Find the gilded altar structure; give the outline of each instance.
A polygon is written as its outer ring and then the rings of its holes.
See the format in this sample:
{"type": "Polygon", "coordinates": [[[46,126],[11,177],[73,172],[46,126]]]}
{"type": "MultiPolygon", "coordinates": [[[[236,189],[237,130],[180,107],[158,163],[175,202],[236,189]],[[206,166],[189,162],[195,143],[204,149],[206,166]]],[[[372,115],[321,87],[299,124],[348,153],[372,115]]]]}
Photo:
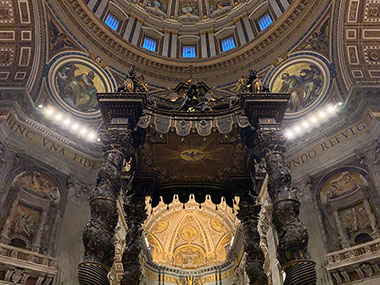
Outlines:
{"type": "Polygon", "coordinates": [[[98,285],[249,285],[301,285],[380,284],[380,103],[379,99],[380,57],[380,0],[0,0],[0,284],[98,285]]]}

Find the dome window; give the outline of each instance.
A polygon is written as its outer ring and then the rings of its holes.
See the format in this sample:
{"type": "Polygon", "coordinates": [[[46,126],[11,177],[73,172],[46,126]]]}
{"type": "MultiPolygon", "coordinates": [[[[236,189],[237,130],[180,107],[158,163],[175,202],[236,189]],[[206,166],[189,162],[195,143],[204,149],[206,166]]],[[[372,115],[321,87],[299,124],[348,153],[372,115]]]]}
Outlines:
{"type": "Polygon", "coordinates": [[[150,51],[155,52],[156,52],[157,42],[157,41],[149,37],[144,37],[143,45],[143,49],[144,48],[150,51]]]}
{"type": "Polygon", "coordinates": [[[113,14],[109,13],[108,14],[108,15],[105,21],[105,22],[112,30],[117,31],[118,31],[119,26],[120,24],[120,22],[113,14]]]}
{"type": "Polygon", "coordinates": [[[182,48],[182,57],[185,58],[195,58],[196,56],[196,47],[192,45],[184,45],[182,48]]]}
{"type": "Polygon", "coordinates": [[[233,36],[226,38],[221,41],[222,51],[227,51],[236,47],[235,42],[233,36]]]}
{"type": "Polygon", "coordinates": [[[267,13],[265,14],[257,21],[260,29],[260,31],[262,31],[268,27],[273,21],[270,15],[268,14],[270,13],[267,13]]]}

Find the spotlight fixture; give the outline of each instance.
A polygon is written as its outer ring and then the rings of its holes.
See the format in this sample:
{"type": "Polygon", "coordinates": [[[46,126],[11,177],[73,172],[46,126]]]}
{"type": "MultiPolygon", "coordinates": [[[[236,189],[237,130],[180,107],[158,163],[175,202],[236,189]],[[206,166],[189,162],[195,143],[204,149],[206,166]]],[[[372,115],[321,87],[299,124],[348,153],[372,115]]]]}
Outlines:
{"type": "Polygon", "coordinates": [[[68,118],[66,118],[63,123],[65,126],[69,126],[71,122],[72,121],[68,118]]]}
{"type": "Polygon", "coordinates": [[[53,115],[54,111],[51,107],[48,107],[46,110],[46,115],[50,117],[51,116],[53,115]]]}
{"type": "Polygon", "coordinates": [[[311,123],[316,123],[317,122],[317,118],[315,116],[311,116],[310,119],[311,123]]]}
{"type": "Polygon", "coordinates": [[[294,136],[294,135],[293,131],[292,131],[288,129],[287,131],[286,129],[285,135],[288,139],[292,139],[294,136]]]}
{"type": "Polygon", "coordinates": [[[327,111],[330,113],[334,113],[335,109],[335,106],[331,105],[330,104],[327,108],[327,111]]]}
{"type": "Polygon", "coordinates": [[[62,115],[59,113],[57,113],[54,119],[58,121],[60,121],[62,119],[62,115]]]}
{"type": "Polygon", "coordinates": [[[326,121],[335,115],[336,115],[339,110],[339,108],[344,104],[341,102],[337,103],[339,104],[333,105],[329,105],[310,116],[310,117],[289,129],[284,130],[284,134],[288,139],[292,139],[303,134],[303,133],[308,131],[318,126],[320,122],[326,121]]]}
{"type": "Polygon", "coordinates": [[[80,131],[81,136],[82,135],[85,135],[88,131],[86,128],[82,128],[80,131]]]}
{"type": "Polygon", "coordinates": [[[73,131],[78,135],[85,138],[89,141],[96,142],[94,141],[98,142],[102,141],[98,137],[96,132],[88,127],[72,119],[70,115],[59,112],[58,110],[51,106],[45,106],[41,104],[42,105],[38,105],[40,112],[48,118],[52,120],[53,123],[58,124],[58,123],[62,124],[62,127],[69,128],[73,133],[73,131]]]}
{"type": "Polygon", "coordinates": [[[89,136],[88,134],[88,139],[92,141],[93,140],[96,138],[96,133],[94,132],[90,132],[89,136]]]}

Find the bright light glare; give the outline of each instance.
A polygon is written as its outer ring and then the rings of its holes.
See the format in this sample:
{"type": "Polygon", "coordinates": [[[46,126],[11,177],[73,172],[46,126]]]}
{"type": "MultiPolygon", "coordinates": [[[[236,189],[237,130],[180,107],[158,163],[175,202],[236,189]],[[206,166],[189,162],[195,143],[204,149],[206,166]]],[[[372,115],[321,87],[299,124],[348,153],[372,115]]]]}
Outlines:
{"type": "Polygon", "coordinates": [[[71,120],[67,118],[66,120],[65,118],[64,125],[67,126],[71,123],[71,120]]]}
{"type": "Polygon", "coordinates": [[[46,115],[49,116],[53,115],[54,110],[53,109],[49,107],[46,111],[46,115]]]}
{"type": "Polygon", "coordinates": [[[320,111],[318,115],[319,115],[320,118],[324,118],[326,115],[327,114],[323,111],[320,111]]]}
{"type": "Polygon", "coordinates": [[[312,123],[316,123],[317,122],[317,118],[314,116],[313,115],[310,119],[310,120],[312,123]]]}
{"type": "Polygon", "coordinates": [[[332,104],[327,105],[327,106],[307,119],[302,121],[299,125],[292,127],[292,130],[289,129],[285,130],[285,136],[289,139],[291,139],[297,136],[302,133],[302,131],[306,132],[310,129],[316,126],[318,123],[323,121],[336,115],[340,109],[339,108],[338,106],[342,106],[343,104],[342,102],[338,102],[338,103],[334,105],[332,104]]]}
{"type": "Polygon", "coordinates": [[[288,139],[292,139],[294,137],[294,133],[290,130],[286,130],[285,135],[288,139]]]}
{"type": "Polygon", "coordinates": [[[329,107],[328,105],[327,111],[330,113],[334,113],[335,109],[335,106],[331,105],[329,107]]]}
{"type": "Polygon", "coordinates": [[[232,247],[234,240],[234,236],[233,236],[230,242],[230,246],[232,247]]]}
{"type": "Polygon", "coordinates": [[[99,142],[101,141],[96,132],[89,129],[84,125],[78,123],[73,120],[72,120],[70,116],[63,113],[58,112],[54,107],[49,106],[45,106],[41,104],[36,106],[41,109],[42,109],[42,113],[47,117],[52,120],[56,123],[60,122],[62,126],[68,128],[73,131],[77,131],[77,134],[84,136],[90,141],[95,141],[95,140],[99,142]]]}
{"type": "Polygon", "coordinates": [[[90,140],[94,140],[96,136],[96,133],[95,132],[91,132],[88,136],[89,141],[90,140]]]}
{"type": "Polygon", "coordinates": [[[87,133],[87,129],[86,128],[82,128],[80,131],[81,136],[82,135],[85,135],[87,133]]]}

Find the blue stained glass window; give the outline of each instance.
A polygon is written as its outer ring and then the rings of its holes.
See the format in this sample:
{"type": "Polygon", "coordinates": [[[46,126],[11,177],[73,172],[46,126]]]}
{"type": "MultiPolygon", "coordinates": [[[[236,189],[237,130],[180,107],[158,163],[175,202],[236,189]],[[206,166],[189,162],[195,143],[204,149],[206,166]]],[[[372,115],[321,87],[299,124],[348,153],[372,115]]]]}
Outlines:
{"type": "Polygon", "coordinates": [[[105,21],[105,22],[109,27],[115,31],[117,31],[118,27],[119,27],[120,21],[114,16],[110,13],[109,13],[105,21]]]}
{"type": "Polygon", "coordinates": [[[235,43],[233,37],[228,37],[230,38],[223,39],[221,42],[222,46],[222,50],[223,52],[229,50],[233,48],[235,48],[235,43]]]}
{"type": "Polygon", "coordinates": [[[144,37],[143,48],[144,48],[150,51],[156,52],[157,41],[148,37],[144,37]]]}
{"type": "Polygon", "coordinates": [[[196,51],[195,46],[183,46],[182,55],[182,57],[191,58],[197,57],[196,56],[196,51]]]}
{"type": "Polygon", "coordinates": [[[269,13],[267,13],[259,19],[258,22],[260,29],[260,31],[262,31],[270,25],[273,21],[270,16],[269,13]]]}

